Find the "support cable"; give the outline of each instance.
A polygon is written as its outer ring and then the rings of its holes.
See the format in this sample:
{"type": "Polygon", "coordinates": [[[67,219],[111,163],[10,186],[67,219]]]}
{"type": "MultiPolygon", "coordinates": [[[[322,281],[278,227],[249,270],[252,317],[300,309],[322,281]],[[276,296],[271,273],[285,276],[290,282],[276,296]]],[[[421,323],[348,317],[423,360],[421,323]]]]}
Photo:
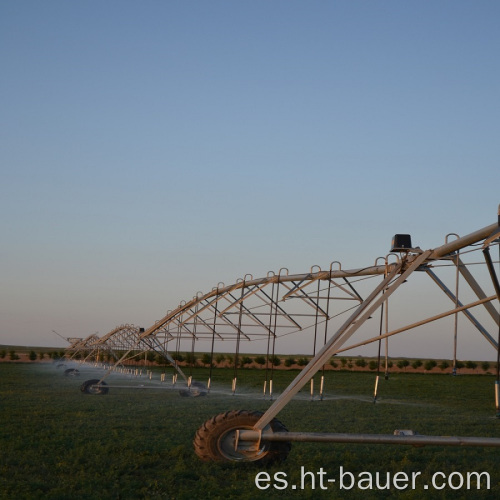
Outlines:
{"type": "Polygon", "coordinates": [[[239,359],[239,353],[241,337],[242,322],[243,310],[243,298],[245,289],[246,275],[242,283],[241,290],[241,294],[239,308],[239,312],[237,334],[236,347],[235,352],[234,367],[234,371],[232,387],[232,392],[234,396],[236,389],[237,379],[237,375],[239,359]]]}
{"type": "MultiPolygon", "coordinates": [[[[210,391],[212,374],[213,367],[214,349],[215,338],[216,330],[216,326],[218,310],[218,300],[215,301],[214,314],[213,325],[212,330],[211,349],[210,356],[210,360],[209,375],[207,387],[208,392],[210,391]]],[[[217,297],[218,295],[218,289],[219,287],[217,285],[217,297]]]]}
{"type": "MultiPolygon", "coordinates": [[[[499,327],[497,349],[497,364],[496,371],[495,394],[496,417],[500,419],[500,324],[499,327]]],[[[488,246],[483,249],[483,252],[486,262],[494,287],[498,299],[500,302],[500,284],[493,264],[488,246]]],[[[500,224],[500,213],[499,215],[499,226],[500,224]]],[[[499,259],[500,257],[500,246],[499,248],[499,259]]],[[[499,314],[500,312],[500,306],[499,308],[499,314]]]]}
{"type": "MultiPolygon", "coordinates": [[[[331,291],[331,287],[332,283],[331,278],[332,270],[330,265],[329,285],[328,286],[326,310],[326,316],[324,334],[324,345],[326,345],[329,319],[329,311],[331,291]]],[[[324,397],[324,385],[325,369],[325,365],[323,365],[322,370],[321,380],[320,387],[320,400],[322,401],[324,397]]],[[[319,293],[318,296],[319,298],[319,293]]]]}
{"type": "MultiPolygon", "coordinates": [[[[378,342],[377,370],[377,373],[375,381],[374,394],[373,399],[373,403],[376,403],[377,398],[378,394],[378,385],[380,377],[381,359],[381,346],[382,338],[380,338],[378,342]]],[[[379,336],[382,336],[384,313],[384,306],[385,302],[383,300],[380,307],[380,313],[379,336]]],[[[388,261],[386,256],[385,262],[385,266],[384,279],[386,279],[388,274],[388,261]]],[[[387,372],[387,340],[386,338],[386,374],[387,372]]],[[[383,296],[386,290],[382,290],[381,295],[383,296]]]]}
{"type": "MultiPolygon", "coordinates": [[[[456,377],[457,369],[457,357],[458,335],[458,311],[454,316],[454,336],[453,365],[452,374],[456,377]]],[[[459,308],[459,296],[458,298],[459,290],[459,276],[460,278],[459,266],[460,250],[457,250],[456,255],[455,263],[456,267],[456,278],[455,301],[455,308],[459,308]]]]}
{"type": "Polygon", "coordinates": [[[280,282],[281,268],[278,275],[277,287],[276,285],[276,298],[273,297],[274,302],[275,306],[274,315],[273,338],[272,345],[271,365],[270,382],[269,395],[270,393],[270,400],[272,400],[273,394],[273,379],[274,371],[275,351],[276,337],[277,325],[277,321],[279,309],[278,306],[280,282]]]}
{"type": "MultiPolygon", "coordinates": [[[[317,294],[317,298],[315,314],[314,333],[313,350],[313,354],[313,359],[316,354],[317,335],[318,327],[319,306],[320,288],[320,280],[318,280],[317,294]]],[[[314,377],[312,377],[310,381],[310,400],[313,401],[314,397],[314,377]]],[[[312,273],[312,268],[311,271],[312,273]]]]}
{"type": "MultiPolygon", "coordinates": [[[[377,369],[377,373],[376,377],[374,390],[373,403],[376,403],[378,392],[378,385],[380,376],[381,358],[381,346],[382,338],[378,342],[378,346],[377,369]]],[[[380,319],[379,332],[379,336],[382,336],[383,323],[384,313],[384,303],[382,302],[380,309],[380,319]]]]}
{"type": "MultiPolygon", "coordinates": [[[[274,287],[275,283],[273,281],[271,289],[271,297],[269,315],[268,336],[267,343],[266,362],[265,377],[264,388],[263,392],[265,398],[267,389],[268,382],[269,368],[269,359],[272,331],[273,308],[274,296],[274,287]]],[[[270,393],[272,393],[272,388],[270,388],[270,393]]]]}
{"type": "Polygon", "coordinates": [[[195,315],[193,321],[193,328],[191,348],[190,363],[190,373],[188,386],[191,387],[191,385],[193,374],[193,369],[195,365],[196,360],[195,359],[195,347],[196,339],[197,323],[198,303],[195,308],[195,315]]]}

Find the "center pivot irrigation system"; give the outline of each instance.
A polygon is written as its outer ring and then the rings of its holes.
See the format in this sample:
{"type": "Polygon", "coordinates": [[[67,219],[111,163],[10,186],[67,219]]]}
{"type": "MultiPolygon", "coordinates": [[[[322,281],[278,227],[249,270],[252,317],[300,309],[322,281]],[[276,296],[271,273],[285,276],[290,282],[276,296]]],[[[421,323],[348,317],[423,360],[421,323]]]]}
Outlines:
{"type": "MultiPolygon", "coordinates": [[[[292,335],[308,335],[312,342],[309,362],[281,394],[274,398],[272,365],[264,383],[264,396],[274,401],[265,412],[243,410],[231,411],[213,417],[199,428],[194,439],[195,452],[202,460],[267,462],[286,457],[293,441],[384,443],[390,444],[500,446],[500,438],[421,436],[407,430],[388,435],[289,432],[275,417],[306,384],[310,382],[312,395],[315,375],[320,372],[319,399],[324,399],[324,368],[333,356],[372,344],[378,347],[379,369],[381,365],[381,346],[385,344],[385,367],[387,376],[388,343],[391,337],[412,331],[425,329],[428,324],[448,317],[454,331],[453,362],[456,369],[458,317],[465,317],[470,330],[478,332],[494,351],[497,358],[497,374],[495,386],[496,417],[500,417],[500,400],[498,359],[500,330],[499,309],[500,287],[495,265],[499,261],[491,255],[500,242],[500,206],[498,221],[463,237],[451,232],[446,236],[443,245],[427,250],[412,246],[410,235],[398,234],[394,236],[390,253],[375,260],[374,265],[355,269],[345,269],[335,260],[326,271],[315,266],[306,274],[290,274],[286,268],[256,280],[250,274],[228,286],[220,283],[208,293],[198,293],[192,300],[182,303],[148,329],[126,326],[118,327],[103,338],[82,341],[85,352],[112,353],[115,363],[101,379],[88,380],[81,386],[84,393],[105,394],[110,388],[104,380],[127,360],[151,351],[163,356],[183,379],[187,388],[182,395],[200,396],[210,393],[214,352],[222,345],[234,345],[234,372],[231,391],[237,392],[238,368],[245,342],[260,342],[265,347],[268,362],[274,356],[278,343],[292,335]],[[173,352],[190,343],[192,353],[200,344],[210,355],[210,371],[206,385],[186,377],[178,365],[173,352]],[[442,300],[430,299],[429,284],[442,300]],[[412,288],[417,290],[417,300],[407,297],[412,288]],[[432,310],[423,318],[417,313],[432,310]]],[[[374,402],[377,397],[378,375],[375,383],[374,402]]]]}

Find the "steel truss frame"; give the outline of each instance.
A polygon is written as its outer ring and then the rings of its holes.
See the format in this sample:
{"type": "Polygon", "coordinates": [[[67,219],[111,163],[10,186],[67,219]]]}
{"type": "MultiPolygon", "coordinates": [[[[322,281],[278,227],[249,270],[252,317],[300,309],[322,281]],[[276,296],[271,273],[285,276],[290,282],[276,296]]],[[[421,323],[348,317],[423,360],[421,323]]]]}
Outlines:
{"type": "Polygon", "coordinates": [[[71,360],[76,359],[76,356],[81,355],[93,350],[92,346],[95,342],[99,341],[99,337],[95,334],[92,334],[84,339],[74,339],[74,342],[70,343],[72,344],[66,348],[66,353],[68,353],[68,359],[71,360]]]}
{"type": "MultiPolygon", "coordinates": [[[[289,275],[287,268],[255,280],[250,274],[230,286],[220,283],[208,293],[198,293],[192,300],[184,302],[138,336],[134,349],[141,343],[165,355],[178,371],[178,366],[166,351],[169,343],[208,341],[213,348],[215,342],[230,341],[235,343],[235,367],[237,366],[241,342],[259,340],[267,341],[268,351],[273,353],[276,339],[293,333],[309,331],[314,333],[314,353],[310,361],[253,426],[253,431],[244,431],[240,437],[243,441],[261,439],[280,441],[285,439],[284,435],[264,431],[276,416],[320,369],[325,366],[332,356],[400,334],[446,317],[457,317],[461,313],[498,353],[498,342],[490,328],[486,327],[472,309],[482,309],[498,328],[500,324],[499,308],[500,288],[490,254],[490,247],[499,245],[500,221],[451,241],[432,249],[409,248],[376,260],[373,266],[344,270],[338,262],[332,263],[328,271],[312,268],[309,273],[289,275]],[[451,308],[421,320],[404,325],[392,330],[387,327],[387,312],[389,300],[416,272],[427,276],[452,302],[451,308]],[[474,251],[483,253],[494,293],[486,292],[462,256],[474,251]],[[349,343],[351,339],[378,309],[386,316],[386,331],[349,343]],[[454,266],[457,277],[455,292],[438,276],[437,268],[443,265],[454,266]],[[366,298],[361,297],[356,288],[358,280],[377,276],[381,277],[366,298]],[[458,277],[466,283],[473,298],[464,303],[458,296],[458,277]],[[344,315],[349,315],[332,333],[331,325],[344,315]],[[316,344],[322,341],[324,345],[316,351],[316,344]]],[[[337,440],[338,436],[318,438],[312,435],[283,433],[288,440],[337,440]]],[[[500,416],[498,384],[497,380],[496,391],[496,409],[500,416]]],[[[459,442],[454,437],[448,445],[459,442]]],[[[500,446],[500,438],[492,444],[500,446]]],[[[121,363],[128,353],[116,362],[121,363]]],[[[459,437],[460,445],[466,441],[459,437]]]]}
{"type": "MultiPolygon", "coordinates": [[[[362,275],[382,275],[383,279],[367,298],[361,301],[345,322],[336,331],[302,371],[296,377],[255,424],[252,431],[243,430],[237,431],[234,444],[236,451],[242,440],[243,455],[248,448],[248,441],[258,448],[261,441],[311,441],[425,444],[493,446],[500,446],[500,439],[490,438],[471,438],[407,436],[384,436],[352,435],[275,432],[265,431],[278,414],[331,357],[342,352],[382,340],[448,316],[463,314],[498,353],[498,342],[472,313],[471,309],[483,306],[498,329],[500,323],[499,314],[500,288],[489,251],[492,245],[498,245],[500,234],[500,212],[499,221],[461,238],[430,250],[411,249],[401,254],[395,263],[389,264],[386,257],[385,265],[347,271],[339,269],[296,276],[281,276],[258,280],[242,281],[230,287],[218,288],[202,297],[195,297],[191,302],[181,306],[144,334],[151,335],[173,322],[187,330],[187,322],[191,321],[191,333],[195,336],[195,319],[201,303],[207,309],[229,294],[241,289],[240,301],[232,294],[233,301],[230,306],[240,313],[236,331],[238,335],[245,335],[242,329],[243,299],[254,291],[261,291],[265,283],[282,284],[289,290],[280,300],[286,299],[301,292],[316,281],[324,280],[347,279],[362,275]],[[349,340],[374,313],[388,303],[389,298],[416,272],[425,272],[453,302],[454,307],[441,313],[359,342],[348,344],[349,340]],[[460,252],[475,247],[483,251],[495,293],[487,294],[460,257],[460,252]],[[457,266],[457,290],[454,294],[437,275],[434,269],[441,262],[457,266]],[[458,296],[458,273],[466,282],[477,299],[463,305],[458,296]]],[[[317,297],[298,295],[304,300],[316,306],[316,315],[324,313],[327,324],[329,320],[329,313],[319,308],[319,292],[317,297]]],[[[499,385],[496,381],[496,409],[499,416],[499,385]]],[[[280,306],[277,301],[273,305],[277,311],[280,306]]],[[[225,308],[219,315],[226,313],[230,308],[225,308]]],[[[271,334],[278,335],[275,327],[271,334]]],[[[289,312],[286,318],[294,316],[289,312]]],[[[247,313],[251,308],[244,308],[247,313]]]]}
{"type": "Polygon", "coordinates": [[[128,357],[122,360],[121,365],[126,361],[135,359],[149,349],[138,340],[142,329],[131,324],[124,324],[116,327],[101,338],[96,339],[93,343],[88,346],[90,350],[88,354],[82,361],[85,362],[92,358],[96,362],[104,361],[104,356],[108,355],[116,362],[124,352],[128,352],[128,357]]]}

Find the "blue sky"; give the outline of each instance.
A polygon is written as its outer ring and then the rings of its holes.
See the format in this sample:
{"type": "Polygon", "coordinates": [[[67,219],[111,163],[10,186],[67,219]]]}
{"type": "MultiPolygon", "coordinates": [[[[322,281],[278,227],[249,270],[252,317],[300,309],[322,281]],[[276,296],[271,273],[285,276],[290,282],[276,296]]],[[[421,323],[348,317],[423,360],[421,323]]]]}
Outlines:
{"type": "Polygon", "coordinates": [[[332,260],[341,260],[345,267],[362,267],[388,252],[394,233],[411,233],[415,244],[428,248],[440,245],[448,232],[465,234],[495,222],[498,203],[499,157],[500,4],[495,1],[141,1],[17,1],[0,5],[1,108],[0,123],[2,272],[0,344],[60,345],[53,329],[67,336],[86,336],[97,331],[103,335],[121,322],[149,326],[180,302],[223,281],[229,285],[248,272],[257,277],[286,266],[292,272],[306,272],[315,263],[327,269],[332,260]]]}

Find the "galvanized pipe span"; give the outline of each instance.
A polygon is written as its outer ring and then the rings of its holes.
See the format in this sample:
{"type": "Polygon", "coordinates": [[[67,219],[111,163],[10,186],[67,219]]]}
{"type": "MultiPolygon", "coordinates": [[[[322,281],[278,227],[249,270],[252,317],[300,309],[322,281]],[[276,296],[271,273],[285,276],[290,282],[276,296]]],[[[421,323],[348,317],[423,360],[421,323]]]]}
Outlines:
{"type": "Polygon", "coordinates": [[[443,446],[471,446],[500,447],[500,438],[444,436],[429,436],[414,434],[382,434],[363,434],[329,433],[273,432],[266,431],[262,432],[254,430],[237,430],[236,445],[238,441],[253,442],[316,442],[339,443],[376,444],[394,444],[418,446],[430,445],[443,446]]]}
{"type": "MultiPolygon", "coordinates": [[[[215,297],[227,294],[238,289],[264,286],[269,283],[279,283],[296,282],[336,279],[365,276],[382,275],[393,270],[398,264],[393,264],[369,266],[363,268],[344,270],[319,271],[314,273],[273,275],[262,278],[243,280],[231,285],[215,288],[207,293],[199,295],[179,306],[142,333],[141,338],[153,335],[172,320],[193,309],[196,305],[215,297]]],[[[442,258],[458,250],[483,240],[495,234],[499,228],[498,222],[438,247],[432,250],[426,260],[428,262],[442,258]]]]}

